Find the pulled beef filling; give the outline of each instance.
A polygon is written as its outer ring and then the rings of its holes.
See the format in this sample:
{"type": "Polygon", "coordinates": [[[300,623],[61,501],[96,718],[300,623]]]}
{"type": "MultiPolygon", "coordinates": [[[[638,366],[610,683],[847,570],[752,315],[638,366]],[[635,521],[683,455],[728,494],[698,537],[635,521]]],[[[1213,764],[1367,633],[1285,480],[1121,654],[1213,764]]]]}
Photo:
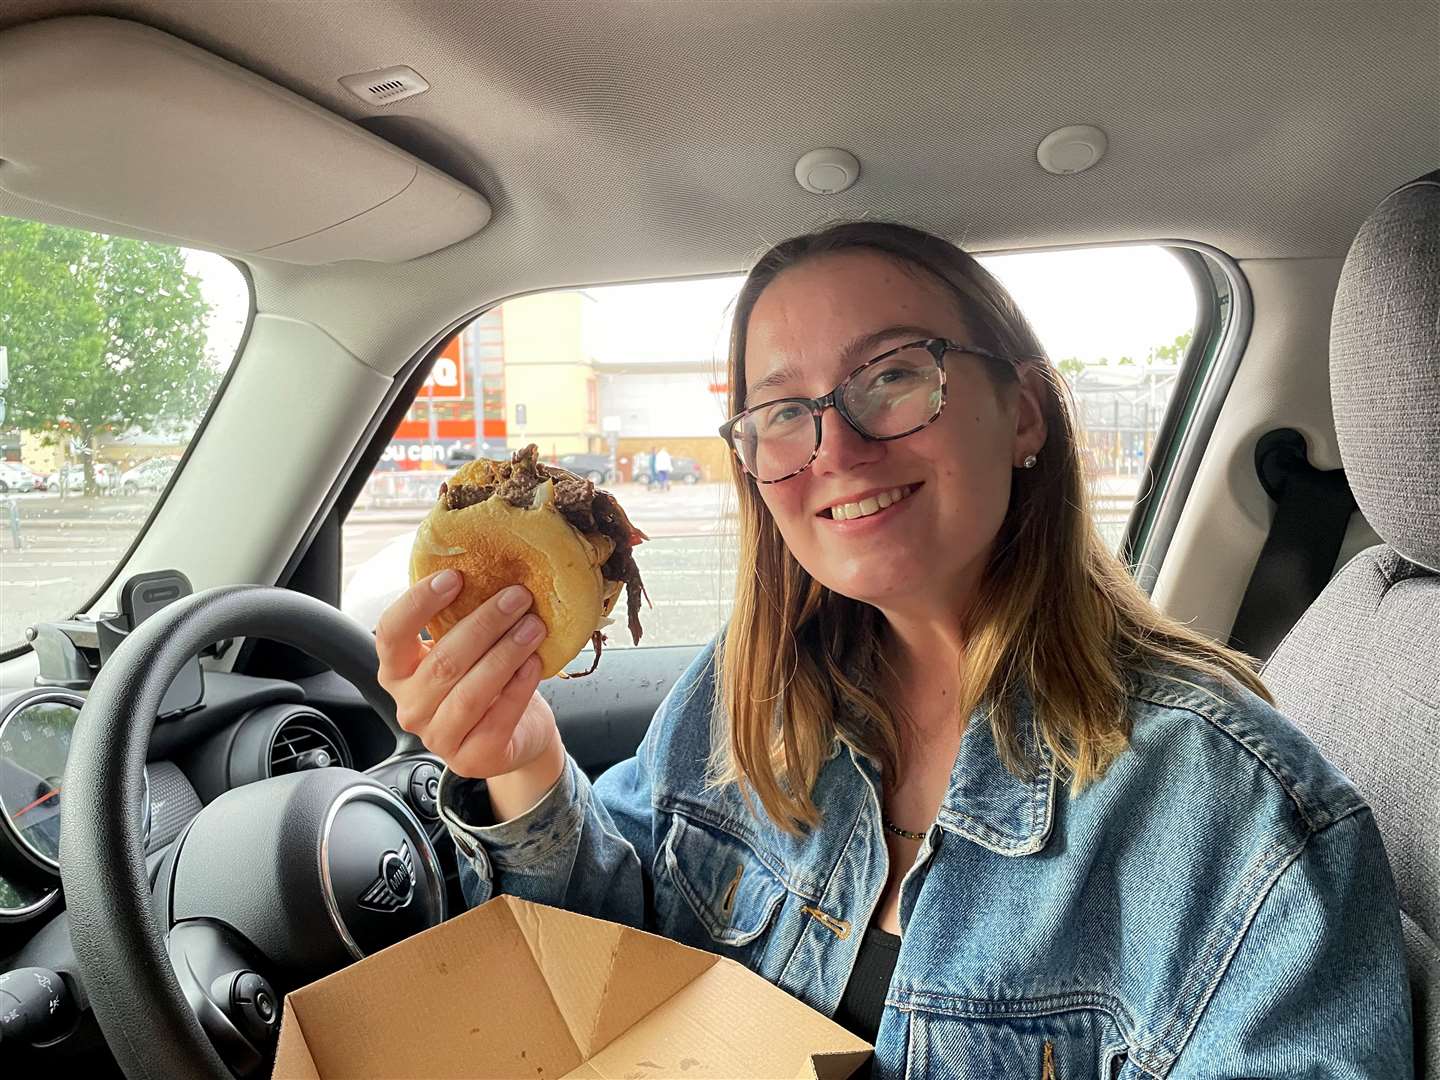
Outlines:
{"type": "MultiPolygon", "coordinates": [[[[533,503],[533,491],[545,478],[553,481],[556,508],[574,528],[584,533],[600,532],[615,542],[614,551],[601,569],[605,580],[623,582],[626,589],[628,624],[634,643],[638,645],[643,633],[638,616],[644,589],[632,549],[646,537],[631,524],[614,497],[596,489],[592,482],[558,467],[541,464],[538,459],[538,447],[533,444],[514,454],[512,461],[495,463],[486,484],[442,485],[440,495],[448,510],[456,510],[480,503],[498,494],[517,508],[529,508],[533,503]]],[[[596,641],[597,660],[600,644],[596,641]]]]}

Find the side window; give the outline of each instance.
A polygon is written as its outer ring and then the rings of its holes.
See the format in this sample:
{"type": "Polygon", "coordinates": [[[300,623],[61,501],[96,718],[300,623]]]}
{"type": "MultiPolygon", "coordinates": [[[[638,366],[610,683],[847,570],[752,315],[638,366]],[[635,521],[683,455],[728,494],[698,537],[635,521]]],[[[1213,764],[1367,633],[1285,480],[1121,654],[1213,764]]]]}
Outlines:
{"type": "MultiPolygon", "coordinates": [[[[611,489],[650,540],[635,551],[654,608],[642,611],[643,646],[700,644],[715,635],[728,615],[736,568],[734,513],[727,448],[716,432],[726,410],[725,363],[731,308],[743,278],[738,277],[573,290],[517,298],[475,319],[447,346],[345,523],[342,608],[369,626],[408,583],[408,556],[416,529],[449,474],[476,455],[502,458],[533,441],[544,458],[611,489]]],[[[982,261],[1012,290],[1050,354],[1070,381],[1084,430],[1085,458],[1104,534],[1118,547],[1195,321],[1194,290],[1182,265],[1163,248],[1139,247],[988,257],[982,261]]],[[[618,626],[608,634],[608,648],[629,647],[631,637],[618,626]]]]}
{"type": "Polygon", "coordinates": [[[982,258],[982,262],[1008,288],[1071,387],[1082,442],[1082,453],[1099,530],[1114,550],[1118,550],[1196,326],[1196,296],[1186,269],[1169,250],[1154,245],[1029,253],[982,258]]]}
{"type": "Polygon", "coordinates": [[[249,287],[236,265],[211,253],[0,217],[0,654],[24,645],[26,626],[69,617],[88,603],[141,531],[175,472],[239,347],[252,307],[249,287]]]}

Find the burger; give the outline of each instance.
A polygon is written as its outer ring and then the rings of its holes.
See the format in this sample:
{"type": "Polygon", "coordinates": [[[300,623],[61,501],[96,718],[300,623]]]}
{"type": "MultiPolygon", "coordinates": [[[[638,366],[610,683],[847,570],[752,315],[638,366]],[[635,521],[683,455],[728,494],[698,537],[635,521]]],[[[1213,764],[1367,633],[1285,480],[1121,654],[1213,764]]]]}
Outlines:
{"type": "Polygon", "coordinates": [[[585,478],[538,460],[538,448],[533,444],[515,453],[510,461],[475,460],[462,466],[440,489],[438,500],[419,527],[410,558],[411,583],[451,567],[463,573],[463,586],[457,598],[426,626],[431,638],[437,641],[468,613],[508,585],[524,585],[533,597],[532,611],[545,623],[547,635],[537,651],[545,679],[561,673],[589,641],[595,645],[594,672],[605,640],[603,633],[623,589],[627,602],[628,628],[635,645],[642,639],[639,611],[644,589],[632,550],[647,538],[629,520],[615,498],[585,478]]]}

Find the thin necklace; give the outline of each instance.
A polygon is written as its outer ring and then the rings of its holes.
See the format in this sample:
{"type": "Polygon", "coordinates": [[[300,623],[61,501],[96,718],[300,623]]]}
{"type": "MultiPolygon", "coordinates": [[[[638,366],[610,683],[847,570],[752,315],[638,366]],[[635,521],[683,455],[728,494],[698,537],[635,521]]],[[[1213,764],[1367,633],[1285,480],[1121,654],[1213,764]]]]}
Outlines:
{"type": "Polygon", "coordinates": [[[906,830],[896,825],[886,817],[882,817],[882,821],[884,828],[896,835],[909,840],[919,842],[923,842],[925,838],[925,834],[923,833],[906,830]]]}

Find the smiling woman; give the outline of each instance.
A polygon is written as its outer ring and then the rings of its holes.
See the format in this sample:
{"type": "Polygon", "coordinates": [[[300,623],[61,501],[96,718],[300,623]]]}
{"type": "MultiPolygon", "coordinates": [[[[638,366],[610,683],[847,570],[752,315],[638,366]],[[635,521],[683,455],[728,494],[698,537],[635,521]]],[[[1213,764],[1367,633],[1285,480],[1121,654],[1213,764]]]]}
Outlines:
{"type": "Polygon", "coordinates": [[[0,495],[0,544],[11,548],[0,566],[0,653],[23,645],[25,629],[38,621],[66,618],[86,606],[145,526],[212,401],[239,346],[251,305],[248,286],[236,266],[216,255],[8,218],[0,218],[0,345],[8,363],[9,385],[0,390],[0,455],[40,478],[29,491],[12,490],[0,495]]]}

